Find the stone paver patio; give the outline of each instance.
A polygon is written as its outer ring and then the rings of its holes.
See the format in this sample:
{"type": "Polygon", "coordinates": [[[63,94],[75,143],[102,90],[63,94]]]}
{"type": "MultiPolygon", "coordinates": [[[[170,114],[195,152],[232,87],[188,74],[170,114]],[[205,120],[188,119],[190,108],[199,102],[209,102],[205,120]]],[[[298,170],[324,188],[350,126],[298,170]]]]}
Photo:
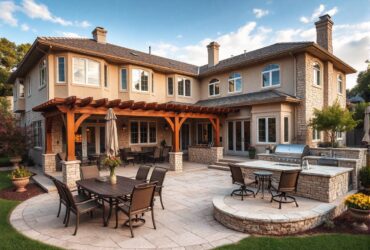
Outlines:
{"type": "MultiPolygon", "coordinates": [[[[156,202],[155,216],[158,230],[153,229],[151,222],[150,213],[146,215],[147,221],[145,225],[134,230],[135,238],[131,238],[129,229],[125,227],[114,228],[114,215],[108,227],[103,227],[100,211],[95,213],[94,219],[89,219],[88,215],[83,216],[77,236],[72,235],[74,228],[74,215],[71,215],[71,222],[69,227],[65,228],[62,222],[63,218],[56,218],[58,203],[58,196],[55,192],[41,195],[30,199],[18,205],[11,215],[10,222],[21,233],[31,238],[53,245],[69,249],[116,249],[120,248],[129,249],[153,249],[157,248],[164,249],[209,249],[214,247],[239,241],[248,235],[228,229],[214,220],[212,198],[217,195],[229,194],[233,187],[231,183],[230,173],[217,170],[208,170],[205,165],[193,163],[184,163],[186,171],[182,173],[168,172],[163,193],[165,210],[160,209],[159,201],[156,202]]],[[[137,167],[127,167],[118,169],[117,174],[131,177],[136,173],[137,167]]],[[[122,224],[125,218],[120,212],[120,223],[122,224]]],[[[63,210],[62,217],[65,215],[63,210]]]]}

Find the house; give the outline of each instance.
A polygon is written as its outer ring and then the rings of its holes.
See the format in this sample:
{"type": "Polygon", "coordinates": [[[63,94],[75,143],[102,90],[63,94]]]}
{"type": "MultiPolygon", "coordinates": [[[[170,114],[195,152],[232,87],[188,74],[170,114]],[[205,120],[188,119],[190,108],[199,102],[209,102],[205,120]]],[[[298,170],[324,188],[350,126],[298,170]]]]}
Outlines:
{"type": "MultiPolygon", "coordinates": [[[[29,154],[48,171],[47,167],[56,153],[67,152],[67,162],[74,162],[75,156],[83,158],[91,154],[104,152],[104,115],[108,107],[113,107],[118,116],[119,143],[121,148],[134,148],[158,146],[164,141],[173,147],[173,154],[169,156],[171,164],[176,166],[176,160],[182,161],[182,153],[203,145],[211,145],[214,150],[207,154],[208,162],[224,154],[237,155],[247,155],[250,145],[255,146],[259,152],[264,151],[266,146],[282,143],[303,143],[315,147],[319,141],[328,139],[326,134],[306,127],[316,107],[320,109],[337,101],[344,107],[346,103],[346,75],[357,71],[333,54],[332,37],[333,21],[329,15],[323,15],[316,23],[317,41],[278,43],[219,61],[219,51],[223,47],[216,42],[208,44],[208,65],[198,66],[173,60],[107,43],[107,31],[99,26],[93,30],[93,39],[79,38],[38,37],[25,57],[8,81],[14,84],[14,110],[22,115],[23,126],[31,126],[34,146],[29,154]],[[24,97],[19,94],[24,88],[24,97]]],[[[192,159],[201,158],[200,150],[192,150],[192,159]]],[[[345,145],[344,134],[338,134],[338,138],[345,145]]]]}

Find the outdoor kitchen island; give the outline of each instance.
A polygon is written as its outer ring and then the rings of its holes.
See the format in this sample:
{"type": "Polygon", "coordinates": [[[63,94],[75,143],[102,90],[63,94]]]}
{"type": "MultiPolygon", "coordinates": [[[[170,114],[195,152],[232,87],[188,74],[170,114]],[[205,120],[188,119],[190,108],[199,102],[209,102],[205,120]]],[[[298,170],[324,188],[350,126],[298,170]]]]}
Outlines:
{"type": "MultiPolygon", "coordinates": [[[[349,177],[352,170],[351,168],[316,165],[310,165],[310,170],[303,169],[300,174],[298,181],[297,192],[293,195],[317,200],[325,202],[331,202],[344,195],[350,191],[351,182],[349,177]]],[[[297,169],[301,169],[300,165],[296,164],[270,161],[256,160],[257,161],[252,161],[237,163],[237,165],[241,166],[244,174],[246,178],[253,179],[255,178],[254,173],[255,171],[262,170],[269,171],[273,173],[272,179],[278,181],[279,181],[281,171],[297,169]]]]}

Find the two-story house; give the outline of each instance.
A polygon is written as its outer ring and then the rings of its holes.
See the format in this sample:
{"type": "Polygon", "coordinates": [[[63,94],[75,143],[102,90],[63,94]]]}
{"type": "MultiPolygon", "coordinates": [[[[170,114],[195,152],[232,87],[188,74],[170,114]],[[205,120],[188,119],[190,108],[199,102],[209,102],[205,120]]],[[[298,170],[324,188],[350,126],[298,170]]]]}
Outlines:
{"type": "MultiPolygon", "coordinates": [[[[224,154],[247,155],[248,147],[255,146],[261,153],[267,145],[283,143],[301,143],[314,146],[320,141],[327,140],[326,135],[319,131],[313,131],[307,125],[312,116],[314,108],[320,109],[337,101],[344,107],[346,99],[346,74],[355,73],[354,69],[333,54],[332,37],[332,21],[330,15],[324,15],[316,22],[317,42],[299,42],[279,43],[219,61],[219,51],[223,46],[214,41],[208,45],[208,64],[200,67],[107,43],[107,30],[98,26],[93,32],[93,39],[79,38],[38,37],[29,51],[8,81],[14,84],[14,110],[21,114],[23,125],[32,127],[33,146],[30,150],[30,155],[36,163],[46,165],[42,154],[66,152],[83,158],[89,155],[104,152],[104,110],[113,106],[118,114],[117,126],[121,148],[130,148],[160,145],[163,141],[174,147],[174,151],[186,152],[190,146],[203,145],[222,145],[224,154]],[[186,120],[180,116],[186,113],[186,120]],[[73,127],[67,127],[71,120],[73,127]]],[[[344,134],[338,134],[338,139],[344,143],[344,134]]],[[[74,160],[72,155],[66,160],[74,160]]]]}

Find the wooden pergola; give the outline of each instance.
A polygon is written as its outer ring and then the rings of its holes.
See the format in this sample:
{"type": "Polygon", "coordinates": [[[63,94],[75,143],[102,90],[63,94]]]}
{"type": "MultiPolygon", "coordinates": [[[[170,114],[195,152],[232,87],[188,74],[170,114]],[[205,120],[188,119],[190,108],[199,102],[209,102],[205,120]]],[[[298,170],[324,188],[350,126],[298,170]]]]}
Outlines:
{"type": "Polygon", "coordinates": [[[106,98],[94,100],[93,97],[81,98],[75,96],[71,96],[66,98],[55,98],[48,101],[33,108],[33,111],[41,112],[45,118],[45,153],[53,153],[52,142],[52,122],[54,117],[61,116],[66,129],[67,147],[67,160],[71,161],[76,159],[75,154],[75,134],[83,121],[93,115],[106,115],[108,109],[112,108],[114,112],[117,116],[148,117],[161,117],[165,119],[169,125],[173,133],[173,152],[180,152],[180,144],[179,140],[181,127],[185,121],[189,118],[208,119],[212,125],[214,132],[214,142],[215,146],[220,146],[220,117],[229,113],[239,111],[233,108],[209,107],[171,103],[165,103],[159,104],[155,102],[147,103],[143,101],[137,102],[131,100],[127,101],[122,101],[121,99],[109,100],[106,98]]]}

